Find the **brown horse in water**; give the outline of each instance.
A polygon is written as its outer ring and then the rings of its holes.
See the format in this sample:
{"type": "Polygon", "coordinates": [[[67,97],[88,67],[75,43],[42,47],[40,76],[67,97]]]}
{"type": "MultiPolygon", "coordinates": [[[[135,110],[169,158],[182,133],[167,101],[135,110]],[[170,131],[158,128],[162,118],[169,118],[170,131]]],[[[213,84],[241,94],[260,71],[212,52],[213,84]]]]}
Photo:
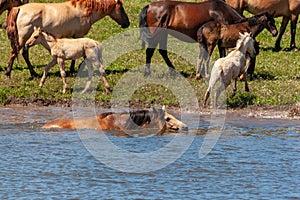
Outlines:
{"type": "Polygon", "coordinates": [[[228,23],[233,23],[244,18],[227,4],[221,0],[210,0],[197,3],[188,2],[170,1],[158,1],[150,3],[141,10],[140,15],[140,20],[139,24],[140,30],[140,37],[143,42],[143,47],[147,41],[148,47],[146,50],[146,66],[145,75],[150,75],[150,65],[152,57],[156,47],[159,45],[159,52],[169,67],[174,69],[173,65],[169,59],[167,53],[167,36],[170,34],[179,39],[188,42],[197,42],[197,30],[204,24],[210,21],[218,20],[210,13],[216,13],[223,18],[224,21],[228,23]],[[182,34],[175,34],[180,33],[182,34]]]}
{"type": "Polygon", "coordinates": [[[93,117],[83,118],[75,118],[69,119],[55,120],[49,123],[42,126],[43,129],[67,129],[71,130],[82,129],[90,129],[107,131],[112,130],[120,131],[128,133],[136,131],[151,131],[153,135],[153,133],[162,134],[167,131],[168,132],[174,132],[182,130],[187,130],[187,126],[182,122],[170,114],[165,111],[164,106],[162,109],[144,110],[134,110],[136,111],[118,113],[112,112],[107,112],[93,117]]]}
{"type": "Polygon", "coordinates": [[[10,76],[13,63],[20,50],[23,49],[22,54],[29,69],[32,77],[38,76],[34,70],[29,60],[28,49],[23,48],[26,42],[33,32],[35,26],[40,27],[45,31],[51,34],[57,38],[66,38],[70,37],[77,38],[83,37],[89,30],[94,23],[106,16],[110,16],[114,20],[123,28],[127,28],[130,24],[128,17],[123,7],[123,0],[71,0],[60,3],[30,3],[17,7],[12,8],[8,16],[6,32],[11,43],[12,51],[5,75],[10,76]]]}
{"type": "MultiPolygon", "coordinates": [[[[208,53],[208,55],[202,53],[202,57],[198,60],[205,62],[205,69],[208,69],[209,62],[209,58],[212,54],[215,47],[217,45],[220,52],[221,57],[225,57],[225,48],[232,48],[236,46],[236,42],[240,39],[240,33],[244,33],[246,32],[251,33],[251,36],[254,40],[258,34],[266,28],[272,35],[272,36],[276,36],[278,32],[275,23],[275,21],[272,15],[266,12],[265,13],[259,14],[252,17],[243,19],[233,24],[224,24],[226,23],[212,21],[205,24],[199,28],[197,34],[200,50],[205,49],[208,53]]],[[[251,76],[253,74],[255,65],[252,64],[248,67],[248,72],[251,76]]],[[[199,77],[200,63],[199,63],[197,71],[198,71],[197,77],[199,77]]],[[[259,48],[256,42],[256,52],[258,53],[259,48]]],[[[251,62],[255,64],[255,56],[251,62]]]]}
{"type": "Polygon", "coordinates": [[[255,0],[224,0],[225,2],[234,8],[239,12],[242,14],[244,10],[246,10],[251,13],[254,14],[258,14],[264,12],[275,13],[274,17],[278,17],[282,16],[283,17],[281,25],[279,34],[275,44],[275,50],[279,50],[281,49],[280,44],[280,42],[284,33],[289,20],[291,20],[291,33],[290,48],[295,48],[296,46],[295,42],[296,28],[299,12],[300,14],[300,1],[298,0],[259,0],[261,1],[255,0]]]}

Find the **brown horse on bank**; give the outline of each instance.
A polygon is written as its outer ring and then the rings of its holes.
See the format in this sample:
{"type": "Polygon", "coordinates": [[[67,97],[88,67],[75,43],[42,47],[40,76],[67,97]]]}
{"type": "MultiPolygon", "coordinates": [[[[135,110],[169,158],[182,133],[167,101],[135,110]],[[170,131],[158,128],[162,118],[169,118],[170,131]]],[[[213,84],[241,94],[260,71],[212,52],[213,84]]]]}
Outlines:
{"type": "Polygon", "coordinates": [[[45,31],[57,38],[79,38],[87,34],[92,25],[93,24],[106,16],[110,16],[115,21],[123,28],[127,28],[130,24],[128,17],[123,7],[123,0],[71,0],[60,3],[29,3],[18,7],[14,7],[9,13],[6,31],[11,43],[12,51],[5,75],[10,76],[13,63],[20,50],[23,49],[22,55],[30,71],[31,77],[38,76],[34,70],[29,60],[28,49],[23,47],[33,32],[35,26],[40,27],[45,31]]]}
{"type": "Polygon", "coordinates": [[[166,112],[163,106],[163,109],[143,110],[138,110],[127,112],[115,113],[117,112],[106,112],[93,117],[81,118],[75,118],[67,119],[55,120],[46,124],[41,127],[44,129],[67,129],[71,130],[82,129],[90,129],[107,131],[111,130],[120,131],[127,133],[141,132],[150,131],[153,135],[153,133],[162,134],[165,132],[172,132],[183,131],[188,129],[184,123],[177,119],[172,115],[166,112]]]}
{"type": "MultiPolygon", "coordinates": [[[[225,57],[225,48],[232,48],[236,46],[236,42],[240,39],[240,33],[244,33],[246,32],[251,33],[251,36],[254,40],[258,34],[262,32],[265,28],[273,35],[271,36],[276,36],[278,32],[275,23],[275,21],[272,15],[266,12],[261,14],[256,15],[249,18],[242,19],[241,21],[231,24],[227,24],[225,23],[212,21],[207,23],[200,27],[197,33],[197,38],[199,43],[200,51],[204,49],[209,54],[200,54],[203,56],[198,60],[204,63],[206,69],[208,69],[209,61],[215,47],[217,44],[221,57],[225,57]]],[[[253,74],[255,65],[255,57],[254,57],[248,69],[248,73],[251,75],[253,74]]],[[[197,79],[200,75],[199,70],[200,65],[199,63],[197,71],[197,79]]],[[[258,53],[259,50],[258,43],[256,43],[256,52],[258,53]]]]}
{"type": "Polygon", "coordinates": [[[150,65],[152,57],[156,47],[159,45],[159,52],[168,66],[169,67],[174,69],[173,65],[169,59],[167,53],[167,39],[168,33],[183,41],[190,42],[197,42],[197,30],[204,24],[210,21],[218,20],[210,13],[217,13],[218,16],[222,16],[223,20],[227,23],[233,23],[244,18],[237,12],[227,4],[221,0],[209,0],[207,1],[194,3],[190,2],[171,1],[157,1],[150,3],[143,8],[140,13],[140,20],[139,24],[140,30],[140,37],[143,42],[143,47],[147,41],[148,47],[146,50],[146,64],[145,75],[150,75],[150,65]]]}
{"type": "Polygon", "coordinates": [[[295,40],[296,32],[296,27],[299,13],[300,13],[300,0],[223,0],[228,4],[238,11],[241,15],[245,9],[252,14],[257,14],[265,12],[269,12],[270,14],[275,12],[274,17],[278,17],[282,16],[283,17],[281,25],[279,34],[275,44],[275,50],[280,50],[280,42],[285,31],[287,24],[291,19],[291,33],[290,48],[296,48],[295,40]]]}

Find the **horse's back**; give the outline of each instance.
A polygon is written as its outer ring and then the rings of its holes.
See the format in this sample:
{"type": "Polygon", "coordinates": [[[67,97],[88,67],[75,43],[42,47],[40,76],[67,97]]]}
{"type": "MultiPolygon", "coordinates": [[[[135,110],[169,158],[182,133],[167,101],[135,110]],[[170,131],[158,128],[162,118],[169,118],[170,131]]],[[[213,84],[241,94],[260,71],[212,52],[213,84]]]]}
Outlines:
{"type": "Polygon", "coordinates": [[[150,27],[150,32],[153,33],[156,29],[152,27],[161,27],[175,30],[180,32],[192,38],[195,42],[197,39],[197,30],[206,22],[214,20],[214,16],[210,13],[214,12],[218,14],[218,18],[224,18],[225,22],[232,23],[243,18],[241,15],[224,2],[219,0],[208,0],[210,1],[198,2],[190,2],[168,1],[159,1],[148,3],[147,18],[148,27],[150,27]]]}

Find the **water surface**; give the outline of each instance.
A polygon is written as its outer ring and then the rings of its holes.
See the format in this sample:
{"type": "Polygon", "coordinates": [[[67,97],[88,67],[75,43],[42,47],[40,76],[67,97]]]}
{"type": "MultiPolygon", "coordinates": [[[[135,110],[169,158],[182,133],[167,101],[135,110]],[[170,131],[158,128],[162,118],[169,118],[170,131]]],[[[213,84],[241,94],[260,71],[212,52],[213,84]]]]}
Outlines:
{"type": "MultiPolygon", "coordinates": [[[[1,157],[0,174],[1,179],[0,188],[0,199],[44,199],[48,198],[61,199],[161,199],[181,199],[185,198],[194,199],[300,199],[300,124],[298,120],[245,118],[235,116],[226,119],[222,134],[213,149],[206,157],[199,159],[198,154],[209,125],[209,116],[202,116],[199,124],[195,118],[191,113],[187,119],[191,125],[190,130],[194,139],[192,144],[184,154],[174,162],[159,170],[146,173],[127,173],[108,167],[95,158],[86,148],[80,139],[77,131],[49,131],[39,129],[43,124],[57,118],[64,118],[72,116],[70,108],[64,108],[50,107],[46,108],[2,107],[0,111],[0,153],[1,157]]],[[[136,152],[146,152],[153,151],[170,142],[175,136],[171,135],[144,137],[119,137],[108,135],[109,139],[116,145],[129,151],[136,152]]]]}

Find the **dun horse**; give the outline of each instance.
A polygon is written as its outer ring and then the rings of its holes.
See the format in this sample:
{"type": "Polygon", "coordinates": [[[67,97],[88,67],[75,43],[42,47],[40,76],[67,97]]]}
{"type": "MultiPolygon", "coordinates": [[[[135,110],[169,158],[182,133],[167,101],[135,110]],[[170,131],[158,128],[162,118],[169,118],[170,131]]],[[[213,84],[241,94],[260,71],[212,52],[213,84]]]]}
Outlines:
{"type": "Polygon", "coordinates": [[[65,60],[74,60],[78,58],[82,57],[86,58],[82,64],[82,66],[86,64],[88,67],[88,80],[84,89],[81,93],[85,93],[90,86],[93,74],[93,64],[98,68],[103,79],[107,92],[111,91],[110,90],[108,82],[106,78],[105,69],[102,63],[102,48],[100,43],[94,40],[87,38],[82,38],[72,39],[62,38],[58,39],[47,33],[41,30],[40,27],[34,27],[34,31],[31,36],[26,42],[25,47],[28,48],[37,44],[41,44],[49,51],[53,58],[51,62],[46,66],[39,86],[42,87],[45,81],[48,72],[54,65],[58,63],[60,67],[60,71],[63,83],[63,93],[65,93],[67,88],[67,84],[65,79],[66,75],[64,65],[65,60]]]}
{"type": "MultiPolygon", "coordinates": [[[[218,98],[221,92],[227,88],[231,84],[232,79],[235,81],[233,94],[231,96],[233,97],[236,92],[236,83],[239,76],[243,74],[247,71],[246,64],[246,53],[249,53],[250,57],[255,57],[254,41],[250,35],[250,33],[243,33],[245,34],[240,34],[240,38],[237,42],[235,50],[229,53],[226,57],[220,58],[215,62],[212,69],[211,76],[209,81],[209,85],[204,97],[204,106],[205,106],[210,94],[219,80],[220,84],[215,93],[213,102],[213,106],[216,107],[217,105],[218,98]]],[[[247,81],[246,84],[247,86],[247,81]]]]}
{"type": "Polygon", "coordinates": [[[184,123],[177,119],[172,115],[166,112],[163,106],[163,109],[143,110],[139,110],[128,112],[119,113],[111,112],[107,112],[93,117],[83,118],[77,118],[67,119],[55,120],[46,124],[41,127],[44,129],[67,129],[71,130],[80,129],[91,129],[107,131],[111,130],[122,131],[126,131],[126,133],[135,132],[133,130],[144,131],[149,130],[156,133],[161,134],[165,132],[175,132],[188,129],[184,123]],[[142,128],[141,130],[138,128],[142,128]]]}
{"type": "Polygon", "coordinates": [[[141,30],[140,36],[144,47],[146,42],[148,43],[148,47],[146,50],[146,64],[145,75],[150,75],[150,65],[152,57],[156,47],[159,45],[159,52],[168,66],[169,67],[174,69],[173,65],[169,59],[167,53],[167,41],[168,33],[179,39],[188,42],[197,42],[197,30],[204,24],[210,21],[216,20],[211,13],[214,12],[223,18],[226,23],[233,23],[243,18],[241,15],[221,0],[210,0],[197,3],[187,2],[171,1],[158,1],[150,3],[141,10],[139,26],[141,30]],[[185,35],[185,37],[181,36],[185,35]]]}
{"type": "Polygon", "coordinates": [[[124,28],[128,27],[130,23],[127,15],[123,7],[123,0],[72,0],[61,3],[30,3],[17,7],[12,8],[9,14],[8,19],[7,35],[11,42],[12,51],[10,57],[7,69],[5,74],[10,77],[13,63],[20,50],[23,49],[22,54],[30,71],[31,76],[38,76],[34,70],[29,60],[28,49],[23,48],[26,42],[33,32],[35,26],[41,27],[45,31],[51,34],[57,38],[70,38],[68,37],[79,38],[87,34],[92,25],[92,24],[106,16],[109,16],[124,28]]]}
{"type": "MultiPolygon", "coordinates": [[[[200,27],[197,33],[198,40],[200,49],[200,51],[204,49],[207,51],[208,55],[204,53],[201,54],[201,58],[199,58],[199,62],[197,68],[198,70],[197,77],[201,76],[199,75],[200,68],[200,63],[205,62],[205,69],[208,70],[209,61],[209,57],[211,56],[216,45],[218,45],[218,47],[221,57],[225,57],[225,48],[231,48],[236,46],[236,43],[240,36],[239,32],[246,32],[251,33],[253,40],[262,30],[266,28],[272,35],[272,36],[276,36],[278,32],[277,31],[275,23],[273,16],[266,12],[252,17],[243,19],[240,21],[233,24],[225,24],[221,22],[217,22],[213,21],[207,23],[200,27]]],[[[255,65],[251,65],[248,69],[248,74],[253,74],[255,65]]],[[[259,49],[256,49],[257,54],[259,49]]]]}
{"type": "Polygon", "coordinates": [[[264,12],[275,13],[274,17],[278,17],[282,16],[283,17],[281,25],[279,34],[275,44],[275,50],[280,50],[280,44],[282,37],[284,33],[289,20],[291,20],[291,33],[290,48],[295,48],[296,46],[295,42],[296,28],[299,12],[300,14],[300,1],[298,0],[259,0],[261,1],[253,0],[223,0],[227,3],[234,8],[239,12],[242,14],[244,10],[246,10],[251,13],[254,14],[258,14],[264,12]]]}

